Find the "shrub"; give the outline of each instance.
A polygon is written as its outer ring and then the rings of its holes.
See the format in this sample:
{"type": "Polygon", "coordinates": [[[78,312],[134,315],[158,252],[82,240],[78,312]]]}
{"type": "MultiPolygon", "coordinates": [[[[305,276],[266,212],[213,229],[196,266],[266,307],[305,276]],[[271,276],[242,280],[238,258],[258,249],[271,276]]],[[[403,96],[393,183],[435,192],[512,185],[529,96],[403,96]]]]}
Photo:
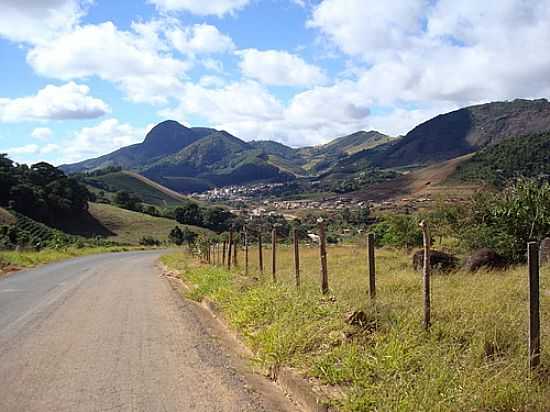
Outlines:
{"type": "Polygon", "coordinates": [[[533,179],[522,178],[510,184],[501,193],[482,192],[475,196],[468,214],[460,232],[460,241],[469,249],[491,248],[511,262],[520,262],[525,260],[526,243],[530,241],[540,241],[550,233],[550,183],[540,183],[533,179]]]}
{"type": "Polygon", "coordinates": [[[373,226],[372,230],[375,234],[377,244],[381,246],[387,246],[403,247],[408,249],[422,245],[422,234],[418,225],[418,218],[414,216],[401,214],[401,215],[386,215],[381,222],[373,226]]]}

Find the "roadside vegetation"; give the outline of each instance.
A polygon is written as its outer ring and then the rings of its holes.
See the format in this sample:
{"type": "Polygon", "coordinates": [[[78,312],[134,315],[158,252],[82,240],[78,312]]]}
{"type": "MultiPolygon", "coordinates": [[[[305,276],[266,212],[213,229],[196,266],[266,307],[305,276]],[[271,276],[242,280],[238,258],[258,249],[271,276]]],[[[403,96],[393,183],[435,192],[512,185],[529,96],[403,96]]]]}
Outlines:
{"type": "MultiPolygon", "coordinates": [[[[320,294],[319,249],[314,245],[300,247],[301,287],[296,289],[293,252],[282,230],[277,257],[277,282],[271,278],[271,248],[264,248],[264,274],[260,273],[256,247],[249,249],[250,264],[248,277],[244,275],[242,251],[237,268],[230,271],[219,265],[207,265],[189,253],[180,252],[164,257],[163,262],[193,287],[188,297],[198,300],[208,297],[217,304],[230,324],[253,350],[257,364],[267,375],[276,376],[280,367],[296,368],[341,411],[400,410],[407,411],[460,410],[507,411],[546,410],[550,400],[550,357],[544,346],[550,339],[550,265],[543,266],[541,273],[542,368],[530,373],[527,367],[528,296],[525,254],[527,241],[539,241],[550,235],[550,184],[526,179],[513,182],[501,193],[480,193],[465,207],[441,203],[431,210],[416,214],[377,216],[369,227],[369,215],[351,215],[329,221],[328,226],[341,224],[345,219],[376,233],[377,298],[369,301],[366,249],[363,235],[328,249],[329,295],[320,294]],[[418,225],[421,218],[430,222],[434,251],[450,253],[457,267],[444,271],[440,266],[432,278],[432,327],[428,333],[422,328],[423,300],[421,274],[413,269],[412,254],[422,241],[418,225]],[[480,248],[491,248],[508,269],[488,270],[492,262],[476,271],[462,264],[480,248]]],[[[204,250],[205,244],[227,239],[198,236],[187,250],[204,250]]],[[[254,233],[268,230],[265,223],[252,229],[249,238],[255,245],[254,233]]],[[[296,229],[313,229],[313,222],[299,221],[296,229]]]]}
{"type": "Polygon", "coordinates": [[[23,251],[7,250],[0,250],[0,276],[10,271],[34,267],[43,264],[47,264],[75,257],[97,254],[122,252],[136,250],[144,250],[144,247],[132,246],[122,246],[82,247],[70,246],[57,249],[44,249],[37,251],[27,250],[23,251]]]}
{"type": "MultiPolygon", "coordinates": [[[[296,368],[313,381],[332,403],[345,411],[386,410],[426,411],[441,410],[488,410],[492,411],[545,410],[550,401],[550,385],[546,371],[530,376],[527,369],[527,269],[518,265],[507,271],[468,273],[460,271],[446,275],[435,275],[432,280],[432,329],[430,334],[422,330],[422,277],[412,267],[409,256],[404,250],[385,248],[377,250],[377,302],[369,303],[365,248],[359,245],[328,247],[330,296],[322,296],[319,291],[319,262],[317,247],[302,247],[302,285],[299,291],[295,289],[292,252],[289,247],[280,246],[278,258],[278,283],[273,285],[269,265],[261,276],[257,267],[257,249],[250,249],[251,271],[247,278],[241,268],[229,272],[225,268],[208,266],[181,252],[164,257],[164,264],[180,272],[183,280],[195,286],[189,297],[198,300],[206,296],[218,304],[231,325],[254,351],[256,361],[266,374],[276,375],[278,367],[284,366],[296,368]],[[346,323],[347,314],[360,311],[366,315],[357,325],[346,323]]],[[[545,292],[541,297],[543,342],[550,341],[550,298],[545,292]]],[[[542,290],[549,289],[550,267],[546,266],[541,273],[542,290]]],[[[543,350],[542,365],[550,365],[550,357],[543,350]]],[[[270,262],[270,253],[266,248],[264,260],[270,262]]]]}

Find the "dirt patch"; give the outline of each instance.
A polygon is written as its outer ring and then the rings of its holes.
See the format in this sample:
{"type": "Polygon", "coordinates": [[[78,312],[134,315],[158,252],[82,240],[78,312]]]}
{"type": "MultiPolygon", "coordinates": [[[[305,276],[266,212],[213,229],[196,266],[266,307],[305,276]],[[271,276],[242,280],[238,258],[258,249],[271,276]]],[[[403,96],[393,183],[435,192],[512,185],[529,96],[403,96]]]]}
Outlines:
{"type": "Polygon", "coordinates": [[[451,195],[458,196],[468,196],[475,192],[480,186],[469,184],[470,185],[449,184],[448,179],[456,170],[459,165],[474,155],[470,154],[412,171],[397,178],[389,181],[373,185],[366,191],[353,192],[349,196],[356,199],[372,201],[376,202],[393,200],[405,197],[412,197],[414,198],[434,196],[440,194],[447,196],[451,195]]]}

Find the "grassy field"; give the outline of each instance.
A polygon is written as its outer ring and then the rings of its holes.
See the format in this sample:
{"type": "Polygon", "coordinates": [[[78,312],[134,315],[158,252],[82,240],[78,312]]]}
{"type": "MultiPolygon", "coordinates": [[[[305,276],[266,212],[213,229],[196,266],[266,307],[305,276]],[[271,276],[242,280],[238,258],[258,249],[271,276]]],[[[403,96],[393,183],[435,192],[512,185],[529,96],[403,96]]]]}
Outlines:
{"type": "Polygon", "coordinates": [[[38,265],[50,263],[67,259],[74,257],[105,253],[111,253],[135,250],[141,250],[144,248],[138,247],[89,247],[85,248],[68,247],[57,249],[45,249],[37,252],[33,251],[24,251],[20,252],[10,251],[0,251],[0,277],[4,270],[17,268],[17,269],[34,267],[38,265]]]}
{"type": "Polygon", "coordinates": [[[89,179],[92,181],[97,181],[108,185],[117,191],[123,190],[134,193],[146,203],[157,206],[166,207],[181,205],[185,197],[146,179],[133,173],[125,172],[117,172],[89,179]]]}
{"type": "MultiPolygon", "coordinates": [[[[168,240],[169,232],[177,225],[176,221],[164,218],[151,216],[144,214],[123,209],[109,205],[91,203],[89,211],[92,216],[105,228],[113,234],[106,239],[122,243],[136,244],[145,236],[151,236],[156,239],[163,241],[168,240]]],[[[207,229],[191,226],[187,226],[197,233],[208,231],[207,229]]]]}
{"type": "Polygon", "coordinates": [[[10,225],[15,223],[16,222],[16,218],[10,213],[6,210],[2,208],[0,208],[0,225],[10,225]]]}
{"type": "MultiPolygon", "coordinates": [[[[245,278],[240,270],[228,271],[222,268],[210,267],[180,253],[164,257],[165,264],[180,271],[183,278],[197,286],[189,296],[198,300],[206,296],[217,302],[231,324],[255,352],[258,365],[267,373],[275,373],[279,366],[298,368],[342,411],[544,411],[550,404],[549,364],[550,342],[550,296],[546,291],[550,284],[550,267],[542,268],[541,279],[543,369],[531,376],[527,370],[527,276],[525,267],[517,267],[504,272],[455,273],[447,275],[434,275],[432,283],[432,330],[427,334],[422,328],[422,280],[420,274],[412,270],[409,256],[402,251],[377,250],[377,304],[369,303],[365,248],[350,246],[329,247],[328,254],[331,295],[324,298],[319,291],[319,270],[318,249],[302,248],[302,287],[298,292],[294,286],[293,264],[289,247],[281,246],[278,261],[278,284],[272,285],[269,264],[264,275],[258,275],[256,251],[251,249],[252,274],[245,278]],[[363,326],[351,326],[345,320],[347,313],[359,310],[367,314],[363,326]]],[[[263,262],[271,262],[270,253],[266,250],[263,262]]]]}

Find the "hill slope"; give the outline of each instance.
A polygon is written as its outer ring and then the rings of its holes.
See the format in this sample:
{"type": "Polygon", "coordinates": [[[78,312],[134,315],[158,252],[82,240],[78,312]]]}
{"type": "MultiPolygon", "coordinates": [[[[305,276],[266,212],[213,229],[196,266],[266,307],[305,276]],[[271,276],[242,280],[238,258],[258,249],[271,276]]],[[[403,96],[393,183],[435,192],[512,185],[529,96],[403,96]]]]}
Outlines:
{"type": "Polygon", "coordinates": [[[204,138],[197,141],[174,154],[161,159],[143,170],[143,175],[177,191],[186,192],[193,191],[186,186],[189,182],[189,178],[194,179],[195,184],[202,182],[205,186],[210,185],[221,186],[233,184],[242,184],[259,180],[285,181],[294,177],[290,174],[269,163],[267,157],[245,142],[226,132],[222,131],[213,133],[204,138]],[[181,177],[185,178],[182,185],[181,177]]]}
{"type": "Polygon", "coordinates": [[[118,166],[128,169],[138,169],[147,164],[164,156],[170,155],[180,150],[198,140],[214,132],[214,129],[204,128],[188,128],[174,121],[169,120],[158,124],[147,134],[143,143],[133,145],[122,148],[112,153],[100,157],[69,165],[63,165],[59,168],[68,173],[73,173],[99,169],[114,166],[118,166]]]}
{"type": "Polygon", "coordinates": [[[391,167],[440,161],[453,158],[476,151],[486,146],[497,144],[509,138],[518,138],[536,133],[550,131],[550,103],[544,99],[529,101],[520,99],[509,102],[497,102],[467,107],[459,110],[438,116],[416,127],[395,145],[390,146],[388,150],[376,156],[374,162],[381,166],[391,167]]]}
{"type": "MultiPolygon", "coordinates": [[[[89,216],[85,219],[68,219],[58,226],[61,229],[67,233],[88,237],[100,236],[112,241],[121,243],[138,244],[141,239],[145,236],[151,236],[156,239],[163,241],[168,239],[169,232],[178,224],[173,220],[159,217],[155,217],[105,204],[90,203],[89,208],[89,216]]],[[[196,232],[207,232],[207,229],[190,226],[191,229],[196,232]]]]}
{"type": "Polygon", "coordinates": [[[143,176],[133,172],[123,171],[105,174],[100,176],[84,177],[85,181],[95,192],[102,191],[113,193],[124,190],[135,194],[146,203],[152,205],[165,207],[170,206],[177,206],[188,198],[163,186],[143,176]]]}
{"type": "Polygon", "coordinates": [[[488,147],[478,152],[466,162],[459,166],[453,177],[468,181],[485,181],[497,185],[501,185],[511,178],[523,176],[528,177],[550,176],[550,133],[546,133],[524,137],[519,139],[510,139],[496,145],[488,147]]]}

